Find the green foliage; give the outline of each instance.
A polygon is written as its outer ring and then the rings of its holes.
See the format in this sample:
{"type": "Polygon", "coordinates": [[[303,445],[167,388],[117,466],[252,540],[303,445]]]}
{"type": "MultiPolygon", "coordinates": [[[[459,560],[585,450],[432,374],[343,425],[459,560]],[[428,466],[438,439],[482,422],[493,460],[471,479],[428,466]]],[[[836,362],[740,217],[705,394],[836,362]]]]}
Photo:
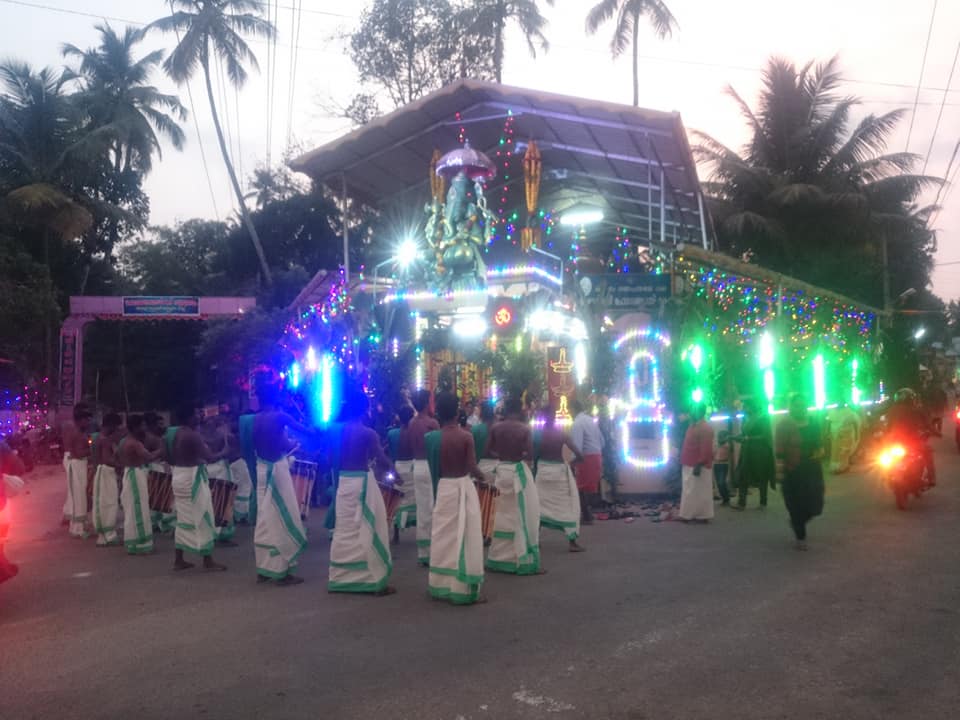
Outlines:
{"type": "Polygon", "coordinates": [[[46,268],[17,246],[11,239],[0,236],[0,298],[0,358],[13,361],[19,368],[39,373],[43,366],[44,328],[49,319],[58,317],[59,309],[48,288],[46,268]]]}
{"type": "Polygon", "coordinates": [[[416,357],[415,348],[409,347],[394,357],[391,350],[387,348],[377,349],[370,353],[367,368],[369,389],[379,401],[383,403],[388,414],[392,416],[404,401],[401,393],[404,386],[411,387],[414,376],[416,357]]]}
{"type": "MultiPolygon", "coordinates": [[[[537,0],[469,0],[459,14],[466,33],[472,37],[493,38],[493,71],[495,82],[502,82],[505,51],[505,35],[508,24],[515,23],[527,45],[531,56],[535,56],[538,47],[545,52],[549,49],[549,43],[545,34],[548,22],[541,12],[537,0]]],[[[546,0],[546,4],[552,6],[554,0],[546,0]]]]}
{"type": "Polygon", "coordinates": [[[497,352],[489,354],[488,364],[502,394],[508,397],[521,397],[525,392],[528,398],[538,398],[542,395],[545,359],[542,353],[523,348],[518,353],[511,342],[498,345],[497,352]]]}
{"type": "Polygon", "coordinates": [[[720,248],[727,253],[878,306],[882,304],[882,241],[888,241],[893,297],[910,287],[918,289],[927,287],[936,239],[926,222],[930,209],[917,209],[914,204],[923,190],[940,180],[909,173],[918,157],[905,153],[884,154],[887,143],[904,114],[898,110],[880,116],[868,115],[853,127],[850,117],[859,100],[841,94],[841,78],[835,58],[822,65],[801,67],[774,57],[763,73],[764,86],[755,112],[730,88],[730,92],[751,129],[752,137],[740,154],[702,133],[696,153],[712,170],[711,182],[707,183],[720,248]]]}
{"type": "MultiPolygon", "coordinates": [[[[358,70],[361,82],[387,96],[393,108],[402,106],[460,77],[493,78],[493,39],[489,36],[469,33],[464,25],[463,3],[453,0],[376,0],[362,13],[359,26],[349,39],[349,54],[358,70]]],[[[374,94],[366,92],[356,95],[347,110],[348,117],[362,123],[381,113],[374,94]]]]}
{"type": "Polygon", "coordinates": [[[676,20],[664,0],[601,0],[587,13],[586,28],[588,34],[594,34],[598,29],[616,16],[614,32],[611,42],[611,53],[615,59],[630,48],[633,62],[633,106],[639,105],[639,77],[638,72],[639,32],[641,19],[645,16],[649,24],[661,39],[669,36],[677,26],[676,20]]]}

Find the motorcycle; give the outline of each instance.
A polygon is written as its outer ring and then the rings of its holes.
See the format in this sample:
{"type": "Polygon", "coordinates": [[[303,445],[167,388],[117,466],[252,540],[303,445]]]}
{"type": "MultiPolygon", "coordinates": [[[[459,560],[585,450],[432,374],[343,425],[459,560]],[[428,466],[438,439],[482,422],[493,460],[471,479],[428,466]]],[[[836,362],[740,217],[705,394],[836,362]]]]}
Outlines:
{"type": "Polygon", "coordinates": [[[894,494],[897,509],[906,510],[908,500],[911,495],[919,498],[922,493],[931,488],[926,461],[922,451],[914,445],[903,444],[895,442],[886,446],[877,457],[877,463],[882,479],[894,494]]]}

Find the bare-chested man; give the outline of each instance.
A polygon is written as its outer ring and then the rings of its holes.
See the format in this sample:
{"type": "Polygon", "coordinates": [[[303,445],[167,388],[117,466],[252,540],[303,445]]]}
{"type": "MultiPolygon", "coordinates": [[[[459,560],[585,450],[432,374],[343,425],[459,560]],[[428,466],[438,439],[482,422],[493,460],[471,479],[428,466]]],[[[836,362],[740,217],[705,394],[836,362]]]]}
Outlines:
{"type": "Polygon", "coordinates": [[[397,412],[401,426],[393,428],[388,431],[388,443],[391,459],[394,463],[398,475],[403,481],[401,488],[403,495],[395,513],[393,544],[399,544],[399,531],[416,525],[416,505],[415,486],[413,476],[414,457],[409,437],[409,424],[416,413],[411,405],[403,405],[397,412]]]}
{"type": "Polygon", "coordinates": [[[117,448],[117,458],[123,469],[123,478],[121,494],[121,501],[124,511],[124,544],[128,554],[150,554],[154,551],[153,534],[149,507],[148,470],[149,464],[161,456],[162,450],[148,451],[145,446],[146,436],[144,420],[142,415],[130,415],[127,419],[127,433],[119,442],[117,448]]]}
{"type": "Polygon", "coordinates": [[[432,513],[435,500],[435,488],[431,478],[424,442],[424,438],[427,433],[439,429],[439,425],[429,412],[431,393],[427,390],[419,390],[414,395],[413,404],[417,414],[409,423],[406,432],[401,434],[401,447],[407,446],[414,459],[412,474],[416,501],[417,525],[416,531],[418,562],[425,567],[429,565],[432,519],[432,513]]]}
{"type": "MultiPolygon", "coordinates": [[[[473,435],[458,423],[458,399],[454,393],[442,392],[436,395],[437,413],[441,426],[437,456],[439,467],[433,468],[439,479],[433,518],[428,591],[432,597],[460,605],[472,604],[486,601],[479,593],[483,577],[483,542],[480,504],[471,476],[482,481],[486,478],[477,465],[473,435]]],[[[435,442],[436,433],[430,433],[428,445],[435,442]]]]}
{"type": "Polygon", "coordinates": [[[118,474],[119,462],[116,455],[116,445],[121,436],[122,420],[118,414],[110,413],[104,416],[101,431],[95,435],[93,446],[95,453],[93,460],[97,465],[94,477],[92,517],[94,530],[97,535],[97,546],[119,545],[120,539],[116,528],[119,505],[118,474]]]}
{"type": "Polygon", "coordinates": [[[218,461],[222,454],[211,451],[198,432],[199,416],[194,406],[186,405],[177,412],[179,427],[173,429],[168,455],[172,474],[172,485],[177,518],[175,533],[175,558],[174,569],[181,570],[192,568],[194,564],[184,560],[184,552],[188,551],[203,556],[203,569],[223,571],[227,568],[213,559],[213,550],[216,540],[214,512],[206,465],[218,461]]]}
{"type": "Polygon", "coordinates": [[[68,523],[70,536],[77,538],[85,538],[88,513],[87,501],[88,463],[91,451],[89,433],[92,414],[86,405],[78,404],[73,411],[73,421],[65,424],[63,432],[64,465],[66,474],[67,498],[64,507],[64,516],[68,523]]]}
{"type": "Polygon", "coordinates": [[[395,590],[388,583],[392,569],[386,513],[382,496],[370,467],[372,463],[385,472],[393,470],[392,464],[383,451],[377,433],[363,423],[369,413],[369,401],[360,388],[351,388],[346,392],[341,418],[344,423],[341,439],[339,482],[336,499],[336,523],[331,547],[328,590],[332,592],[370,593],[377,595],[393,594],[395,590]]]}
{"type": "MultiPolygon", "coordinates": [[[[165,440],[165,430],[163,418],[157,412],[146,412],[143,417],[146,431],[144,445],[148,452],[153,453],[160,451],[159,457],[148,466],[148,472],[162,473],[166,476],[170,474],[170,469],[167,456],[168,452],[165,440]]],[[[152,511],[151,518],[155,532],[166,533],[173,532],[175,528],[176,516],[175,512],[152,511]]]]}
{"type": "Polygon", "coordinates": [[[307,436],[313,436],[314,432],[296,421],[281,409],[282,396],[280,387],[263,377],[256,385],[261,411],[252,417],[252,444],[256,455],[257,471],[257,513],[254,539],[258,582],[274,581],[281,586],[297,585],[303,582],[302,578],[293,574],[299,557],[308,544],[289,467],[288,456],[295,447],[295,443],[288,437],[287,430],[307,436]]]}
{"type": "Polygon", "coordinates": [[[582,457],[565,431],[556,425],[554,407],[547,407],[543,427],[539,434],[536,468],[536,484],[540,501],[541,515],[540,526],[561,530],[568,539],[570,552],[581,552],[585,549],[578,544],[580,525],[580,499],[575,478],[564,456],[564,447],[579,461],[582,457]]]}
{"type": "Polygon", "coordinates": [[[519,394],[513,394],[505,403],[505,418],[492,427],[488,443],[488,453],[499,460],[496,470],[495,483],[500,492],[495,519],[494,533],[486,565],[489,570],[522,575],[542,574],[539,543],[540,508],[538,495],[529,463],[533,460],[532,430],[524,418],[519,394]]]}

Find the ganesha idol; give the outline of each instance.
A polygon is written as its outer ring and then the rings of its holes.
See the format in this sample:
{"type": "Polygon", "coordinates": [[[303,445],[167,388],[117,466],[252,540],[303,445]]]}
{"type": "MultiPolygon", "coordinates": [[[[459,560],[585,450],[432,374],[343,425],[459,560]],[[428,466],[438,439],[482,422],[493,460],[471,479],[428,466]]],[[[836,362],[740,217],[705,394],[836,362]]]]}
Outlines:
{"type": "Polygon", "coordinates": [[[438,161],[435,172],[449,182],[449,189],[442,205],[435,201],[426,208],[429,215],[424,232],[437,257],[436,279],[441,289],[449,292],[485,289],[486,283],[486,268],[483,258],[483,250],[496,231],[496,218],[487,208],[483,190],[483,182],[496,176],[494,165],[486,155],[473,149],[467,143],[464,147],[449,152],[438,161]]]}

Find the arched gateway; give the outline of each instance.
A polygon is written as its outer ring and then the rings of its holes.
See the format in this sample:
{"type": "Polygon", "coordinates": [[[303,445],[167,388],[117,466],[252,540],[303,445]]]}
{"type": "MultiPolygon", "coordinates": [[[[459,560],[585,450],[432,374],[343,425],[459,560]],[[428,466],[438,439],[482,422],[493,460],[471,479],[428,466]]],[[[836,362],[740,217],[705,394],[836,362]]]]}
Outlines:
{"type": "Polygon", "coordinates": [[[256,307],[256,299],[251,297],[144,296],[71,296],[70,301],[70,314],[63,323],[60,334],[60,409],[69,409],[82,398],[84,328],[95,320],[131,321],[156,320],[185,320],[200,321],[216,317],[238,317],[256,307]]]}

